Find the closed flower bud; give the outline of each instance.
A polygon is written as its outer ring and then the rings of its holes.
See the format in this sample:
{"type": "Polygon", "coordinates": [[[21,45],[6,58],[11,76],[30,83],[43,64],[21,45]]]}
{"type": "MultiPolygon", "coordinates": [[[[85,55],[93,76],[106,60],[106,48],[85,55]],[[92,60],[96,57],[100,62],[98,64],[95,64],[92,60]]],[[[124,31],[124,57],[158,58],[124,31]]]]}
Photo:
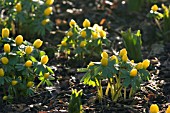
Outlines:
{"type": "Polygon", "coordinates": [[[156,11],[158,10],[158,6],[157,5],[153,5],[151,8],[151,10],[155,12],[156,11]]]}
{"type": "Polygon", "coordinates": [[[3,77],[4,75],[4,71],[1,67],[0,69],[0,77],[3,77]]]}
{"type": "Polygon", "coordinates": [[[108,58],[102,57],[101,62],[102,66],[107,66],[108,64],[108,58]]]}
{"type": "Polygon", "coordinates": [[[25,62],[25,66],[27,67],[31,67],[32,66],[32,62],[33,61],[29,60],[25,62]]]}
{"type": "Polygon", "coordinates": [[[16,11],[19,12],[22,10],[22,6],[21,3],[17,3],[15,7],[16,11]]]}
{"type": "Polygon", "coordinates": [[[116,62],[117,63],[118,63],[118,59],[117,56],[113,55],[111,56],[111,60],[115,60],[116,62]]]}
{"type": "Polygon", "coordinates": [[[152,104],[150,107],[150,113],[158,113],[159,112],[159,108],[157,104],[152,104]]]}
{"type": "Polygon", "coordinates": [[[33,49],[31,46],[27,46],[25,49],[25,53],[28,55],[32,53],[33,49]]]}
{"type": "Polygon", "coordinates": [[[44,26],[51,21],[49,20],[51,19],[45,19],[40,23],[44,26]]]}
{"type": "Polygon", "coordinates": [[[71,37],[73,34],[73,32],[72,31],[68,31],[67,33],[68,34],[66,35],[71,37]]]}
{"type": "Polygon", "coordinates": [[[107,58],[108,58],[108,56],[107,52],[103,51],[105,52],[102,52],[101,57],[104,58],[102,57],[107,58]]]}
{"type": "Polygon", "coordinates": [[[96,32],[92,32],[92,37],[93,39],[97,39],[98,37],[98,33],[96,32]]]}
{"type": "Polygon", "coordinates": [[[41,58],[41,64],[47,64],[47,63],[49,59],[47,55],[43,55],[41,58]]]}
{"type": "Polygon", "coordinates": [[[168,106],[167,110],[166,108],[166,113],[170,113],[170,106],[168,106]]]}
{"type": "Polygon", "coordinates": [[[66,41],[62,41],[61,44],[63,46],[67,46],[67,42],[66,41]]]}
{"type": "Polygon", "coordinates": [[[138,69],[143,69],[143,63],[139,62],[136,66],[136,69],[140,70],[138,69]]]}
{"type": "Polygon", "coordinates": [[[18,35],[15,39],[16,46],[17,45],[21,45],[23,43],[23,39],[22,35],[18,35]]]}
{"type": "Polygon", "coordinates": [[[133,77],[135,77],[137,74],[137,69],[132,69],[130,72],[130,76],[133,77]]]}
{"type": "Polygon", "coordinates": [[[122,50],[121,48],[119,55],[122,56],[126,54],[127,54],[127,52],[125,48],[123,48],[122,50]]]}
{"type": "Polygon", "coordinates": [[[44,73],[44,78],[48,79],[46,78],[48,78],[50,74],[48,73],[44,73]]]}
{"type": "Polygon", "coordinates": [[[50,15],[52,11],[52,7],[49,7],[44,10],[44,14],[45,16],[49,16],[50,15]]]}
{"type": "Polygon", "coordinates": [[[87,19],[85,19],[83,23],[83,27],[86,27],[84,28],[89,27],[90,27],[90,23],[91,24],[89,20],[87,19]]]}
{"type": "Polygon", "coordinates": [[[81,37],[85,38],[86,36],[86,31],[81,31],[80,35],[81,33],[81,37]]]}
{"type": "Polygon", "coordinates": [[[2,31],[2,38],[6,38],[9,37],[9,33],[10,33],[8,28],[3,28],[2,31]]]}
{"type": "Polygon", "coordinates": [[[91,61],[87,67],[93,66],[95,64],[92,62],[91,61]]]}
{"type": "Polygon", "coordinates": [[[99,32],[101,37],[106,37],[106,32],[103,30],[102,30],[99,32]]]}
{"type": "Polygon", "coordinates": [[[14,86],[19,82],[15,80],[14,81],[13,79],[11,83],[13,87],[14,86]]]}
{"type": "Polygon", "coordinates": [[[124,54],[122,57],[122,61],[125,62],[129,61],[128,60],[127,54],[124,54]]]}
{"type": "Polygon", "coordinates": [[[7,65],[9,61],[7,57],[2,57],[1,60],[2,63],[6,65],[6,63],[7,65]]]}
{"type": "Polygon", "coordinates": [[[55,0],[46,0],[46,4],[48,5],[52,5],[54,1],[55,0]]]}
{"type": "Polygon", "coordinates": [[[42,45],[43,43],[44,42],[39,39],[38,39],[34,41],[33,46],[36,48],[40,48],[42,45]]]}
{"type": "Polygon", "coordinates": [[[27,84],[27,86],[28,88],[33,87],[34,83],[33,81],[29,81],[27,84]]]}
{"type": "Polygon", "coordinates": [[[142,62],[143,64],[143,68],[146,69],[149,67],[150,63],[151,62],[147,59],[142,62]]]}
{"type": "Polygon", "coordinates": [[[72,18],[69,24],[70,26],[71,27],[76,25],[76,23],[72,18]]]}
{"type": "Polygon", "coordinates": [[[8,98],[8,96],[3,96],[3,100],[7,100],[8,98]]]}
{"type": "Polygon", "coordinates": [[[86,41],[81,41],[80,46],[81,47],[85,47],[87,43],[86,41]]]}
{"type": "Polygon", "coordinates": [[[9,53],[10,51],[10,45],[8,44],[4,44],[4,52],[9,53]]]}

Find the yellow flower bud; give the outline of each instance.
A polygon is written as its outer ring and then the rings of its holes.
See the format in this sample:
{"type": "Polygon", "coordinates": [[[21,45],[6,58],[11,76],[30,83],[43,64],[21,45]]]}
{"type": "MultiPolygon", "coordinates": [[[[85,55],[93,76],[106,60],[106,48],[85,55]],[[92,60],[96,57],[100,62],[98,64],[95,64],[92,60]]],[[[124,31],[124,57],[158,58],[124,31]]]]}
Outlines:
{"type": "Polygon", "coordinates": [[[90,27],[90,23],[91,24],[89,20],[87,19],[85,19],[83,23],[83,27],[90,27]]]}
{"type": "Polygon", "coordinates": [[[108,64],[108,58],[102,57],[101,62],[102,66],[107,66],[108,64]]]}
{"type": "Polygon", "coordinates": [[[46,0],[46,4],[48,5],[52,5],[54,1],[55,0],[46,0]]]}
{"type": "Polygon", "coordinates": [[[29,81],[27,84],[27,86],[28,88],[33,87],[34,83],[33,81],[29,81]]]}
{"type": "Polygon", "coordinates": [[[16,46],[17,45],[21,45],[23,42],[23,36],[22,35],[18,35],[15,39],[16,46]]]}
{"type": "Polygon", "coordinates": [[[44,26],[51,21],[49,20],[51,19],[45,19],[40,23],[44,26]]]}
{"type": "Polygon", "coordinates": [[[102,59],[104,56],[104,58],[108,58],[108,56],[107,52],[103,51],[101,55],[102,59]]]}
{"type": "Polygon", "coordinates": [[[9,35],[10,33],[8,28],[3,28],[2,31],[2,38],[6,38],[10,36],[9,35]]]}
{"type": "Polygon", "coordinates": [[[25,53],[28,55],[32,53],[33,49],[31,46],[27,46],[25,49],[25,53]]]}
{"type": "Polygon", "coordinates": [[[150,113],[158,113],[159,112],[159,108],[157,104],[152,104],[150,107],[150,113]]]}
{"type": "Polygon", "coordinates": [[[166,108],[166,113],[170,113],[170,106],[168,106],[167,110],[166,108]]]}
{"type": "Polygon", "coordinates": [[[81,37],[85,38],[86,36],[86,31],[82,30],[84,31],[81,31],[80,35],[81,33],[81,37]]]}
{"type": "Polygon", "coordinates": [[[36,48],[40,48],[42,45],[43,43],[44,42],[39,39],[38,39],[34,41],[33,46],[36,48]]]}
{"type": "Polygon", "coordinates": [[[25,62],[25,66],[27,67],[31,67],[32,66],[32,62],[33,61],[29,60],[25,62]]]}
{"type": "Polygon", "coordinates": [[[61,44],[63,46],[67,46],[67,42],[66,41],[62,41],[61,44]]]}
{"type": "Polygon", "coordinates": [[[4,76],[4,72],[3,68],[0,68],[0,77],[3,77],[4,76]]]}
{"type": "Polygon", "coordinates": [[[134,63],[134,60],[129,61],[132,63],[134,63]]]}
{"type": "Polygon", "coordinates": [[[73,32],[72,31],[68,31],[67,33],[68,34],[66,35],[71,37],[73,34],[73,32]]]}
{"type": "Polygon", "coordinates": [[[106,37],[106,32],[103,30],[102,30],[99,32],[101,37],[106,37]]]}
{"type": "Polygon", "coordinates": [[[71,27],[76,25],[76,23],[72,18],[69,24],[70,26],[71,27]]]}
{"type": "Polygon", "coordinates": [[[93,39],[97,39],[98,37],[98,33],[96,32],[92,32],[92,37],[93,39]]]}
{"type": "Polygon", "coordinates": [[[50,74],[48,73],[44,73],[44,78],[47,79],[48,78],[50,74]]]}
{"type": "Polygon", "coordinates": [[[4,52],[9,53],[10,51],[10,45],[8,44],[4,44],[4,52]]]}
{"type": "Polygon", "coordinates": [[[80,46],[81,47],[85,47],[87,43],[86,41],[81,41],[80,46]]]}
{"type": "Polygon", "coordinates": [[[143,69],[143,63],[139,62],[136,66],[136,69],[140,70],[138,69],[143,69]]]}
{"type": "Polygon", "coordinates": [[[130,76],[133,77],[135,77],[137,74],[137,69],[132,69],[130,72],[130,76]]]}
{"type": "Polygon", "coordinates": [[[127,54],[127,52],[125,48],[123,48],[122,50],[121,48],[119,55],[122,56],[125,54],[127,54]]]}
{"type": "Polygon", "coordinates": [[[129,61],[128,60],[127,54],[124,54],[122,57],[122,61],[125,62],[129,61]]]}
{"type": "Polygon", "coordinates": [[[19,82],[15,80],[14,81],[13,79],[11,83],[13,87],[14,86],[19,82]]]}
{"type": "Polygon", "coordinates": [[[8,98],[8,96],[3,96],[3,100],[7,100],[8,98]]]}
{"type": "Polygon", "coordinates": [[[7,57],[2,57],[1,60],[2,63],[6,65],[6,63],[7,65],[9,61],[7,57]]]}
{"type": "Polygon", "coordinates": [[[157,5],[153,5],[151,8],[151,10],[155,12],[156,11],[158,10],[158,6],[157,5]]]}
{"type": "Polygon", "coordinates": [[[15,7],[16,11],[19,12],[22,10],[22,6],[21,3],[17,3],[15,7]]]}
{"type": "Polygon", "coordinates": [[[52,7],[49,7],[44,10],[44,14],[45,16],[49,16],[50,15],[52,11],[52,7]]]}
{"type": "Polygon", "coordinates": [[[111,60],[115,60],[116,62],[117,63],[118,63],[118,59],[117,56],[113,55],[111,56],[111,60]]]}
{"type": "Polygon", "coordinates": [[[43,55],[41,58],[41,64],[47,64],[47,63],[49,59],[47,55],[43,55]]]}
{"type": "Polygon", "coordinates": [[[150,63],[151,62],[147,59],[146,59],[142,62],[143,64],[143,68],[146,69],[149,67],[150,63]]]}
{"type": "Polygon", "coordinates": [[[87,67],[93,66],[95,64],[92,62],[91,61],[87,67]]]}

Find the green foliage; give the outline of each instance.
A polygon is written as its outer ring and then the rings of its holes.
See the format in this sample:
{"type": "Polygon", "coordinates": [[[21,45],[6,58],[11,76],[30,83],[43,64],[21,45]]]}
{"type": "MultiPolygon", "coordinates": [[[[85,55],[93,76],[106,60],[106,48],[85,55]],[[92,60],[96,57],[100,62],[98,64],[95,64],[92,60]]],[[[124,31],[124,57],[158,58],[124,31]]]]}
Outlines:
{"type": "Polygon", "coordinates": [[[127,5],[128,3],[128,10],[134,12],[140,11],[142,7],[143,6],[145,1],[143,0],[128,0],[127,5]]]}
{"type": "Polygon", "coordinates": [[[136,62],[141,62],[142,60],[141,44],[142,45],[140,30],[138,30],[136,34],[132,33],[130,28],[129,30],[128,28],[128,31],[124,32],[123,30],[121,33],[121,34],[123,38],[124,44],[128,53],[128,56],[130,60],[134,60],[136,62]]]}

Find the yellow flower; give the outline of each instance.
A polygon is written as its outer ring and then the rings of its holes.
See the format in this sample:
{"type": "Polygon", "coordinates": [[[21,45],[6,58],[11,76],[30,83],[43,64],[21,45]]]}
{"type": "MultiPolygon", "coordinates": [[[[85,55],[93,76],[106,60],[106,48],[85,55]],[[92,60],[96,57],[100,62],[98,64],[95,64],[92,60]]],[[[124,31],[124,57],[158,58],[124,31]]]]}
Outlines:
{"type": "Polygon", "coordinates": [[[23,36],[22,35],[18,35],[15,39],[16,46],[17,45],[21,45],[23,41],[23,36]]]}
{"type": "Polygon", "coordinates": [[[22,6],[21,3],[17,3],[15,7],[16,11],[19,12],[22,10],[22,6]]]}
{"type": "Polygon", "coordinates": [[[166,108],[166,113],[170,113],[170,106],[168,106],[167,110],[166,108]]]}
{"type": "Polygon", "coordinates": [[[8,96],[3,96],[3,100],[7,100],[8,98],[8,96]]]}
{"type": "Polygon", "coordinates": [[[3,68],[0,68],[0,77],[3,77],[4,76],[4,72],[3,68]]]}
{"type": "Polygon", "coordinates": [[[146,59],[142,62],[143,64],[143,68],[146,69],[149,67],[150,63],[151,62],[147,59],[146,59]]]}
{"type": "Polygon", "coordinates": [[[2,57],[1,60],[2,63],[6,65],[6,63],[7,65],[9,61],[7,57],[2,57]]]}
{"type": "Polygon", "coordinates": [[[4,44],[4,52],[9,53],[10,51],[10,45],[8,44],[4,44]]]}
{"type": "Polygon", "coordinates": [[[86,41],[81,41],[80,46],[81,47],[85,47],[87,43],[86,41]]]}
{"type": "Polygon", "coordinates": [[[83,27],[86,27],[84,28],[89,27],[90,27],[90,23],[91,24],[89,20],[87,19],[85,19],[83,23],[83,27]]]}
{"type": "Polygon", "coordinates": [[[150,113],[158,113],[159,112],[159,108],[157,104],[152,104],[150,107],[150,113]]]}
{"type": "Polygon", "coordinates": [[[96,32],[92,32],[92,37],[93,39],[97,39],[98,37],[98,33],[96,32]]]}
{"type": "Polygon", "coordinates": [[[111,60],[115,60],[116,62],[117,63],[118,63],[118,59],[117,56],[113,55],[111,56],[111,60]]]}
{"type": "Polygon", "coordinates": [[[93,29],[97,31],[97,32],[101,32],[99,31],[103,30],[103,27],[98,25],[99,24],[94,24],[93,27],[93,29]]]}
{"type": "Polygon", "coordinates": [[[66,35],[71,37],[73,34],[73,32],[72,31],[68,31],[67,33],[68,34],[66,35]]]}
{"type": "Polygon", "coordinates": [[[28,55],[32,53],[33,49],[31,46],[27,46],[25,49],[25,53],[28,55]]]}
{"type": "Polygon", "coordinates": [[[62,41],[61,44],[63,46],[67,46],[67,42],[66,41],[62,41]]]}
{"type": "Polygon", "coordinates": [[[48,78],[50,74],[48,73],[44,73],[44,78],[48,79],[46,78],[48,78]]]}
{"type": "Polygon", "coordinates": [[[87,67],[93,66],[95,64],[92,62],[91,61],[87,67]]]}
{"type": "Polygon", "coordinates": [[[122,61],[125,62],[129,61],[128,60],[127,54],[124,54],[122,57],[122,61]]]}
{"type": "Polygon", "coordinates": [[[49,7],[44,10],[44,14],[45,16],[49,16],[50,15],[52,11],[52,7],[49,7]]]}
{"type": "Polygon", "coordinates": [[[107,66],[108,64],[108,58],[102,57],[101,62],[102,66],[107,66]]]}
{"type": "Polygon", "coordinates": [[[46,0],[46,4],[48,5],[52,5],[54,1],[55,0],[46,0]]]}
{"type": "Polygon", "coordinates": [[[101,55],[102,59],[104,56],[104,58],[108,58],[108,56],[107,52],[103,51],[101,55]]]}
{"type": "Polygon", "coordinates": [[[33,46],[36,48],[40,48],[42,45],[43,43],[44,42],[39,39],[38,39],[34,41],[33,46]]]}
{"type": "Polygon", "coordinates": [[[106,32],[103,30],[102,30],[99,32],[101,37],[106,37],[106,32]]]}
{"type": "Polygon", "coordinates": [[[71,27],[76,25],[76,23],[72,18],[69,24],[70,26],[71,27]]]}
{"type": "Polygon", "coordinates": [[[136,66],[136,70],[137,68],[138,70],[143,68],[143,63],[139,62],[136,66]]]}
{"type": "Polygon", "coordinates": [[[132,63],[134,63],[134,60],[129,61],[132,63]]]}
{"type": "Polygon", "coordinates": [[[158,10],[158,6],[157,5],[153,5],[151,8],[151,10],[155,12],[156,11],[158,10]]]}
{"type": "Polygon", "coordinates": [[[30,87],[28,88],[33,87],[34,83],[33,81],[29,81],[27,84],[27,87],[30,87]]]}
{"type": "Polygon", "coordinates": [[[45,19],[40,23],[44,26],[51,21],[49,20],[51,19],[45,19]]]}
{"type": "Polygon", "coordinates": [[[41,58],[41,64],[47,64],[47,63],[49,59],[47,55],[43,55],[41,58]]]}
{"type": "Polygon", "coordinates": [[[3,28],[2,31],[2,38],[6,38],[9,37],[9,33],[10,33],[8,28],[3,28]]]}
{"type": "Polygon", "coordinates": [[[19,82],[15,80],[12,80],[11,84],[14,86],[19,82]]]}
{"type": "Polygon", "coordinates": [[[135,77],[137,74],[137,69],[132,69],[130,72],[130,76],[133,77],[135,77]]]}
{"type": "Polygon", "coordinates": [[[81,31],[80,35],[81,33],[81,37],[85,38],[86,36],[86,31],[82,30],[84,31],[81,31]]]}
{"type": "Polygon", "coordinates": [[[32,62],[33,61],[29,60],[25,62],[25,66],[27,67],[31,67],[32,66],[32,62]]]}
{"type": "Polygon", "coordinates": [[[122,56],[126,54],[127,56],[127,52],[125,48],[123,48],[122,50],[121,48],[119,55],[122,56]]]}

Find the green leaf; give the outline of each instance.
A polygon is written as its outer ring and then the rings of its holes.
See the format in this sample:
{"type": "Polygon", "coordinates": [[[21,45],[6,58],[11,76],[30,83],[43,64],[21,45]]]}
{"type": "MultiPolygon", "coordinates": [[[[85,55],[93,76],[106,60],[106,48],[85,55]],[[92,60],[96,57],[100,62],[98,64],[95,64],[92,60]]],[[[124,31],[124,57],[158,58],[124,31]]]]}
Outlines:
{"type": "Polygon", "coordinates": [[[78,67],[77,72],[87,72],[89,70],[86,68],[79,68],[78,67]]]}
{"type": "Polygon", "coordinates": [[[48,71],[49,72],[53,74],[54,74],[53,70],[51,68],[47,66],[46,67],[48,71]]]}
{"type": "Polygon", "coordinates": [[[38,62],[34,56],[30,56],[30,59],[34,62],[38,62]]]}

